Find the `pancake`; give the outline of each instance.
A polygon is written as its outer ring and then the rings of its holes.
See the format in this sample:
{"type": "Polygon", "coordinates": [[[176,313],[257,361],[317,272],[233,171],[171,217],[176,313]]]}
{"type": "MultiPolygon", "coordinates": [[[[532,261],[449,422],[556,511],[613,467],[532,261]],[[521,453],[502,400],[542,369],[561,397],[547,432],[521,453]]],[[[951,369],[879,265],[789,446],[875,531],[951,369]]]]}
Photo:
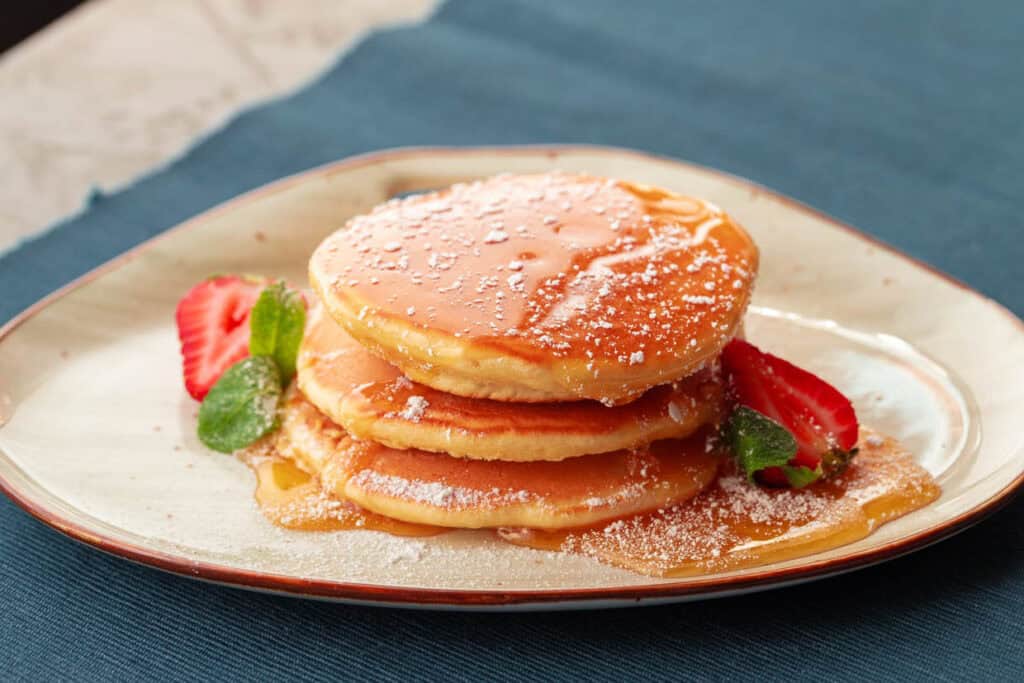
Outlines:
{"type": "Polygon", "coordinates": [[[319,476],[323,488],[338,499],[354,502],[368,511],[406,522],[456,528],[487,528],[513,526],[547,529],[578,527],[664,507],[690,499],[714,481],[719,459],[703,433],[686,440],[666,440],[639,451],[621,451],[554,462],[520,463],[458,459],[427,451],[394,449],[372,442],[352,439],[293,388],[284,404],[277,450],[319,476]]]}
{"type": "Polygon", "coordinates": [[[526,461],[556,460],[641,446],[656,440],[683,437],[720,418],[724,392],[715,366],[673,384],[653,388],[632,403],[610,408],[592,400],[563,403],[511,403],[455,396],[409,381],[395,367],[369,353],[317,306],[311,312],[297,362],[297,385],[311,402],[353,436],[401,449],[410,448],[447,453],[454,456],[487,460],[526,461]]]}
{"type": "Polygon", "coordinates": [[[757,249],[743,229],[715,205],[652,187],[584,175],[558,174],[503,176],[388,202],[368,214],[354,218],[318,246],[310,261],[310,279],[331,314],[353,337],[417,382],[456,395],[505,401],[544,402],[595,399],[610,405],[629,402],[652,387],[688,376],[717,356],[736,331],[748,303],[758,264],[757,249]]]}

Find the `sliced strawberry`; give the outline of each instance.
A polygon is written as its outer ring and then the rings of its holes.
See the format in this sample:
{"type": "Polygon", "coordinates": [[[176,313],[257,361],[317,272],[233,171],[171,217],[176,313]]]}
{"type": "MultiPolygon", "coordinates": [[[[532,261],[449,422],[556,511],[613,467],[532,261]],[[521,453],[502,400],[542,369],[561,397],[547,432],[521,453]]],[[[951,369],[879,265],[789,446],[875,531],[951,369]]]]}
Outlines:
{"type": "MultiPolygon", "coordinates": [[[[761,351],[748,342],[736,339],[726,346],[721,357],[736,403],[750,408],[774,420],[790,431],[796,439],[798,450],[789,464],[793,466],[803,466],[813,470],[821,466],[826,473],[840,469],[849,458],[858,438],[859,425],[851,402],[834,387],[818,377],[778,357],[761,351]]],[[[786,485],[786,475],[778,468],[767,468],[758,475],[765,484],[786,485]]]]}
{"type": "Polygon", "coordinates": [[[268,282],[257,278],[234,276],[218,276],[202,282],[191,289],[179,302],[175,313],[183,360],[183,373],[187,392],[197,400],[202,400],[226,369],[248,355],[250,311],[268,282]]]}

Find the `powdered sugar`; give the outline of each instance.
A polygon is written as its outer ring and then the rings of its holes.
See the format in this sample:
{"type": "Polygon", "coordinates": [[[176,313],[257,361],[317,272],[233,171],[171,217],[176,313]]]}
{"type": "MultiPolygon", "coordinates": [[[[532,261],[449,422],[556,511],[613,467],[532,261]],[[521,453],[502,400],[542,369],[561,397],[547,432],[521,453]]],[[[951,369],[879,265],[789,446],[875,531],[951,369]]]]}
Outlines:
{"type": "MultiPolygon", "coordinates": [[[[893,442],[868,432],[861,441],[862,449],[852,465],[839,479],[798,490],[763,489],[735,473],[723,474],[709,490],[689,502],[649,514],[615,521],[599,529],[565,535],[562,550],[581,553],[649,574],[683,576],[766,563],[797,546],[802,538],[809,552],[819,551],[868,534],[877,526],[931,501],[940,493],[930,476],[893,442]]],[[[530,544],[533,534],[508,535],[511,541],[530,544]]]]}
{"type": "Polygon", "coordinates": [[[539,496],[528,491],[493,488],[483,490],[452,486],[436,481],[425,481],[386,474],[366,469],[355,473],[351,479],[351,484],[361,490],[391,498],[425,504],[433,507],[451,510],[478,509],[488,509],[537,501],[539,496]]]}
{"type": "Polygon", "coordinates": [[[421,541],[411,541],[407,540],[403,543],[398,543],[394,544],[389,548],[389,552],[385,555],[384,560],[387,564],[392,565],[404,562],[409,563],[419,562],[423,558],[427,551],[427,547],[425,543],[421,541]]]}
{"type": "Polygon", "coordinates": [[[359,275],[359,295],[376,315],[415,307],[417,324],[436,328],[459,338],[506,337],[502,342],[539,350],[560,359],[589,350],[594,366],[614,372],[611,364],[627,363],[640,350],[647,364],[660,364],[690,353],[684,344],[698,337],[697,347],[713,348],[727,342],[746,303],[746,289],[753,277],[753,255],[728,218],[708,202],[661,194],[620,182],[582,175],[552,173],[532,176],[510,176],[452,186],[449,190],[388,202],[331,236],[314,256],[313,269],[335,272],[337,287],[359,275]]]}
{"type": "Polygon", "coordinates": [[[400,418],[414,422],[419,422],[429,405],[427,399],[422,396],[416,395],[409,396],[403,409],[399,414],[400,418]]]}
{"type": "Polygon", "coordinates": [[[509,234],[497,228],[496,230],[492,230],[484,236],[483,242],[486,244],[495,244],[507,241],[509,238],[509,234]]]}

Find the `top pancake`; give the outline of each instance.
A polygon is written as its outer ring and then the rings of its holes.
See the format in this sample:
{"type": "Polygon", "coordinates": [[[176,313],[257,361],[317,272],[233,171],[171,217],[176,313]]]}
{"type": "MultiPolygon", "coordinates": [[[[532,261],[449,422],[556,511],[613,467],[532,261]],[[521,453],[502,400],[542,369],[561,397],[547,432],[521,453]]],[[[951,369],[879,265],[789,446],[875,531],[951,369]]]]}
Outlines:
{"type": "Polygon", "coordinates": [[[757,249],[743,229],[712,204],[647,186],[589,176],[558,173],[499,177],[385,203],[367,215],[356,217],[316,248],[310,263],[310,279],[332,316],[365,346],[397,366],[412,380],[457,395],[523,402],[562,401],[587,398],[613,404],[628,402],[650,388],[687,376],[718,355],[736,331],[748,303],[758,261],[757,249]]]}

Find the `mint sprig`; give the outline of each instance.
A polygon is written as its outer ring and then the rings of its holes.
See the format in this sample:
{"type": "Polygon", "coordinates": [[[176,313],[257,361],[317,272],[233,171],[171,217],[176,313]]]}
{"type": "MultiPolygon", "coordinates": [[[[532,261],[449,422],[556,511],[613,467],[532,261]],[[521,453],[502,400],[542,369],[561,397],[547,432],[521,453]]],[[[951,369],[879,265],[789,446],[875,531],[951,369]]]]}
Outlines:
{"type": "Polygon", "coordinates": [[[754,482],[757,473],[771,467],[780,467],[793,488],[801,488],[817,480],[821,475],[820,469],[814,470],[804,466],[793,466],[789,464],[797,452],[798,446],[794,436],[782,425],[759,412],[745,406],[740,406],[734,410],[725,428],[725,436],[741,468],[749,480],[754,482]]]}
{"type": "Polygon", "coordinates": [[[277,409],[282,392],[281,374],[276,364],[271,358],[263,356],[252,356],[238,362],[225,371],[208,393],[200,406],[198,418],[198,436],[205,445],[219,452],[230,453],[254,442],[277,427],[277,409]]]}
{"type": "Polygon", "coordinates": [[[298,351],[303,336],[306,316],[305,303],[301,294],[279,282],[267,286],[261,293],[250,314],[249,356],[228,368],[209,391],[200,406],[197,431],[201,441],[213,450],[230,453],[253,443],[278,427],[278,408],[284,388],[295,374],[298,351]]]}
{"type": "Polygon", "coordinates": [[[265,287],[252,310],[250,321],[250,332],[249,351],[252,356],[267,356],[275,361],[285,384],[294,376],[296,369],[296,361],[305,326],[306,310],[301,294],[288,288],[281,282],[265,287]]]}

